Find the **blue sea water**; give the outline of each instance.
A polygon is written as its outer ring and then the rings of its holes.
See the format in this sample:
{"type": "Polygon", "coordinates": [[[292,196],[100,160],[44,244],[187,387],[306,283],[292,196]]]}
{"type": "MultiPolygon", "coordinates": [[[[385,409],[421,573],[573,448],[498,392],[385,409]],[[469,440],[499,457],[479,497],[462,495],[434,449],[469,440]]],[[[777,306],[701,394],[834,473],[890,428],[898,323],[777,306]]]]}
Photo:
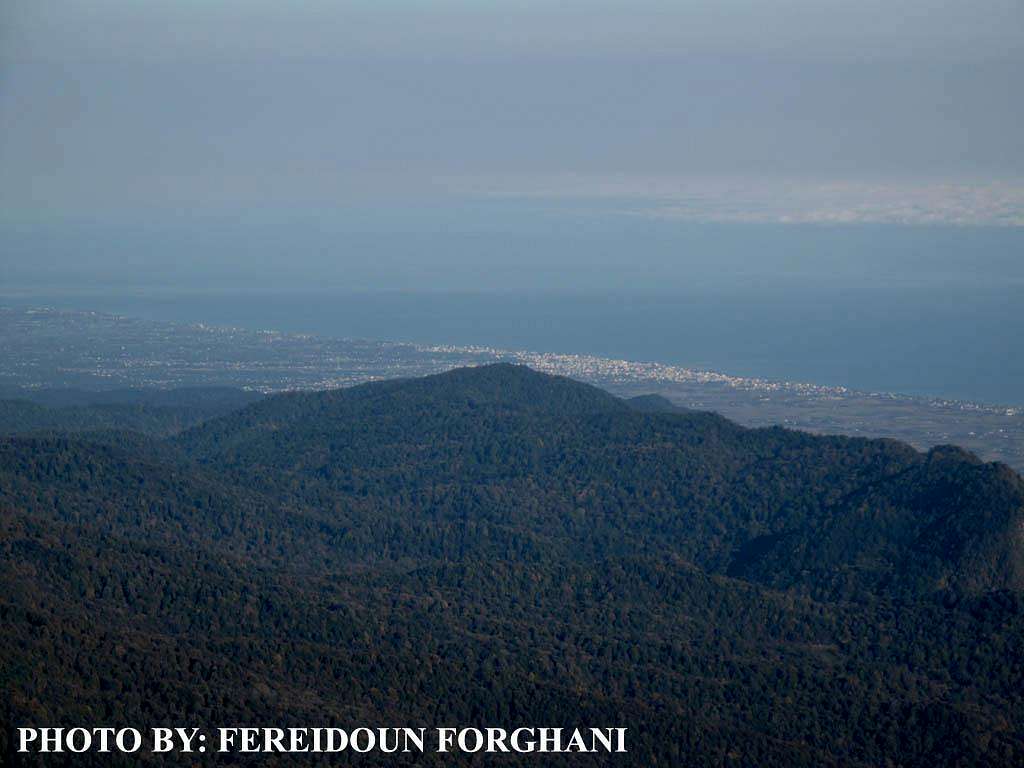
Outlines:
{"type": "Polygon", "coordinates": [[[87,226],[73,232],[9,231],[3,233],[7,290],[0,289],[0,302],[111,311],[154,319],[266,328],[341,337],[461,344],[585,354],[688,365],[742,375],[1024,406],[1024,230],[1007,228],[860,226],[703,225],[590,215],[535,215],[519,213],[518,218],[495,216],[473,228],[442,217],[358,225],[351,222],[316,229],[308,219],[238,227],[192,222],[190,227],[140,227],[123,233],[87,226]]]}

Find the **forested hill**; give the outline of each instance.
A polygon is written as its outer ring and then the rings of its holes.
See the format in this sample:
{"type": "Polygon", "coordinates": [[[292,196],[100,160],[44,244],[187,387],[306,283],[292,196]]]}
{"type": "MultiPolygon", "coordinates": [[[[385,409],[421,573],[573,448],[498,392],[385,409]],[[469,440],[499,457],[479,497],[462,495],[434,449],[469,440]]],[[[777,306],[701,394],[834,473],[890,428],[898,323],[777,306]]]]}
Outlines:
{"type": "MultiPolygon", "coordinates": [[[[924,455],[893,441],[816,436],[780,429],[748,430],[709,413],[654,413],[645,397],[643,413],[594,387],[512,365],[493,365],[414,380],[271,398],[185,433],[177,443],[204,464],[230,471],[236,481],[290,502],[332,508],[357,529],[372,515],[398,530],[413,524],[429,526],[416,546],[437,546],[437,556],[451,556],[453,522],[464,532],[457,548],[465,555],[496,556],[496,531],[552,553],[573,552],[579,557],[644,554],[680,557],[707,570],[844,598],[866,594],[923,595],[940,589],[967,592],[1024,587],[1024,492],[1019,477],[1003,466],[982,464],[968,453],[943,447],[924,455]],[[483,525],[495,528],[487,535],[472,532],[483,525]]],[[[391,543],[387,551],[402,551],[401,540],[391,543]]]]}
{"type": "MultiPolygon", "coordinates": [[[[747,430],[713,414],[676,410],[652,398],[628,403],[589,386],[514,366],[497,365],[335,391],[266,397],[170,437],[96,441],[93,436],[19,436],[0,439],[0,725],[0,764],[25,765],[8,741],[13,725],[416,725],[617,725],[629,728],[629,754],[558,760],[523,755],[522,765],[869,766],[1012,766],[1024,764],[1024,485],[1016,473],[947,446],[923,454],[895,441],[813,436],[782,429],[747,430]]],[[[76,765],[137,763],[97,754],[79,756],[76,765]]],[[[366,763],[348,753],[323,759],[324,764],[366,763]]],[[[228,756],[206,757],[204,765],[232,764],[228,756]]],[[[415,764],[453,764],[425,754],[415,764]]]]}

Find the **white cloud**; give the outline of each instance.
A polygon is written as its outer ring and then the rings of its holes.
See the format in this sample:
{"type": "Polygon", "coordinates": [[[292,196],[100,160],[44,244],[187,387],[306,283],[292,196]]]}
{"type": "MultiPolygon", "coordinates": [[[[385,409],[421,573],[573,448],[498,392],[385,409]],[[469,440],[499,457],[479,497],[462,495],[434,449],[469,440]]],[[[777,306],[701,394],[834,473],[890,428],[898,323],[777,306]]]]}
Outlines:
{"type": "Polygon", "coordinates": [[[488,196],[617,201],[622,214],[695,221],[767,223],[870,223],[1002,226],[1024,226],[1024,182],[995,181],[983,182],[890,182],[782,180],[695,179],[563,176],[540,179],[507,179],[503,182],[476,185],[464,179],[463,188],[488,196]]]}

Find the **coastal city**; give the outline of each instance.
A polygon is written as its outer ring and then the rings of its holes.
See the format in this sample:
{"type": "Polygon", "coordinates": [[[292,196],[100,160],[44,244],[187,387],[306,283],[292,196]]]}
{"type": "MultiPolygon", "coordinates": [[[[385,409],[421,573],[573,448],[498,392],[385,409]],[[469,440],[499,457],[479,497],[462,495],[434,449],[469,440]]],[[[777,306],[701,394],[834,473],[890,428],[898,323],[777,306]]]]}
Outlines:
{"type": "Polygon", "coordinates": [[[1024,412],[1021,408],[888,393],[863,392],[835,386],[732,376],[725,373],[652,362],[620,360],[584,355],[503,349],[479,346],[425,345],[373,340],[336,339],[278,331],[152,321],[96,312],[0,307],[0,398],[31,397],[33,391],[51,389],[101,390],[222,385],[268,393],[345,387],[376,380],[427,375],[458,367],[507,361],[590,383],[622,396],[656,393],[683,407],[717,412],[746,426],[760,427],[776,425],[815,432],[902,439],[920,449],[950,443],[964,446],[986,460],[997,460],[1024,470],[1024,412]]]}

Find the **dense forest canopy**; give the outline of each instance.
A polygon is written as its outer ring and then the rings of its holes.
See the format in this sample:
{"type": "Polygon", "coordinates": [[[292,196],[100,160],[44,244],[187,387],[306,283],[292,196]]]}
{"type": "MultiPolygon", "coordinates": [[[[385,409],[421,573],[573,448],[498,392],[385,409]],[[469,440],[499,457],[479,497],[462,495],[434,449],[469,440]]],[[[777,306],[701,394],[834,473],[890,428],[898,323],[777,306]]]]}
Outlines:
{"type": "Polygon", "coordinates": [[[169,390],[119,390],[93,391],[69,389],[20,390],[8,393],[0,392],[0,434],[29,434],[49,431],[77,433],[108,430],[126,430],[158,436],[168,436],[215,417],[229,413],[262,398],[259,393],[228,387],[195,387],[169,390]]]}
{"type": "Polygon", "coordinates": [[[273,396],[161,397],[163,401],[0,403],[0,600],[0,674],[5,762],[31,764],[11,752],[10,729],[18,724],[217,725],[615,725],[629,728],[628,755],[546,758],[543,764],[935,766],[1016,765],[1024,759],[1024,483],[1013,471],[949,446],[922,453],[895,441],[813,436],[780,428],[752,430],[651,397],[625,402],[595,388],[506,364],[333,391],[273,396]]]}

